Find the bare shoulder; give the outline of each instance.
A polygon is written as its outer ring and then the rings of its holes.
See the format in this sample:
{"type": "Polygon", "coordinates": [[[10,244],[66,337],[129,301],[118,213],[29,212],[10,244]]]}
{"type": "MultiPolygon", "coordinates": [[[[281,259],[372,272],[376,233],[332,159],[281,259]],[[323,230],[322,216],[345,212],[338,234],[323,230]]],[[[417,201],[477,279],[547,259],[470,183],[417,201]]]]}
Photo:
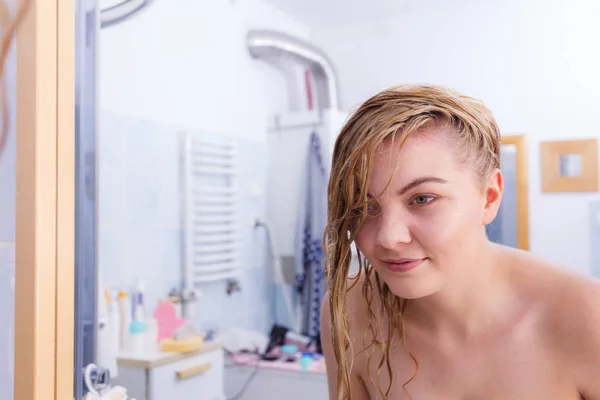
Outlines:
{"type": "Polygon", "coordinates": [[[586,399],[600,399],[600,383],[594,375],[600,367],[600,281],[592,277],[577,273],[534,256],[529,253],[518,251],[510,251],[505,255],[511,260],[513,273],[520,291],[540,312],[539,327],[558,359],[572,371],[574,379],[586,399]]]}
{"type": "Polygon", "coordinates": [[[552,263],[526,252],[515,250],[509,250],[508,257],[513,267],[513,273],[520,288],[530,294],[530,298],[542,305],[546,305],[552,308],[553,313],[562,317],[571,316],[577,316],[580,323],[585,321],[593,322],[593,318],[600,315],[600,308],[596,306],[600,300],[600,280],[568,269],[552,263]]]}
{"type": "Polygon", "coordinates": [[[600,280],[594,278],[551,263],[530,253],[516,250],[506,250],[506,259],[511,265],[513,280],[517,285],[519,290],[534,304],[540,308],[548,310],[553,317],[548,317],[557,320],[562,326],[568,322],[571,328],[596,324],[600,328],[600,284],[600,280]]]}

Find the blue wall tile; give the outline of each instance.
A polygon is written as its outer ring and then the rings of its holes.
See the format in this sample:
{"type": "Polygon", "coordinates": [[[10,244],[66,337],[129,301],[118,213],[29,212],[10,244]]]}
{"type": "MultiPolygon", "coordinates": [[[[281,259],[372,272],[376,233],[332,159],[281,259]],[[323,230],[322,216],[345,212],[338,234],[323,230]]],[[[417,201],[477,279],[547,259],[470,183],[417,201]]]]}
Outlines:
{"type": "MultiPolygon", "coordinates": [[[[99,269],[105,287],[133,289],[138,279],[144,279],[147,291],[147,312],[151,312],[159,299],[165,297],[171,288],[182,286],[182,239],[179,134],[181,128],[154,121],[141,120],[103,111],[100,121],[98,178],[99,182],[99,237],[98,241],[99,269]]],[[[248,221],[244,233],[243,255],[246,262],[244,273],[240,280],[241,291],[227,296],[225,282],[207,284],[199,287],[202,294],[195,307],[196,323],[202,329],[223,329],[238,327],[266,332],[272,321],[269,305],[268,273],[264,235],[251,227],[250,214],[265,214],[265,198],[253,198],[245,186],[252,184],[265,188],[268,158],[267,143],[240,139],[240,178],[243,209],[241,221],[248,221]]]]}

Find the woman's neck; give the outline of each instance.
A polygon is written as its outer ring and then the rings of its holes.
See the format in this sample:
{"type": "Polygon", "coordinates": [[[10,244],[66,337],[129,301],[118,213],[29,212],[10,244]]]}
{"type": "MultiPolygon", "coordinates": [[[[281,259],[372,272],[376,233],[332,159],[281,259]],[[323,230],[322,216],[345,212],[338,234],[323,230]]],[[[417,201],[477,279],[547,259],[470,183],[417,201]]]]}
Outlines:
{"type": "Polygon", "coordinates": [[[448,276],[441,290],[431,295],[422,298],[409,300],[407,305],[405,319],[410,324],[428,331],[466,338],[486,330],[493,325],[506,309],[507,301],[510,301],[508,280],[509,276],[507,269],[503,268],[499,261],[499,254],[503,251],[502,247],[487,242],[463,265],[459,266],[456,274],[448,276]]]}

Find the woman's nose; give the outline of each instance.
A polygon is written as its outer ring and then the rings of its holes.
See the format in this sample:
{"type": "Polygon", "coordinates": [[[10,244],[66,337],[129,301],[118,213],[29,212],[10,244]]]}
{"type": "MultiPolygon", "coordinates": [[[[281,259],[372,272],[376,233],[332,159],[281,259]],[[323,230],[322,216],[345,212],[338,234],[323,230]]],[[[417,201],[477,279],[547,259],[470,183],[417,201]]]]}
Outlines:
{"type": "Polygon", "coordinates": [[[390,249],[394,249],[400,244],[405,244],[410,243],[412,239],[410,230],[404,218],[381,215],[376,237],[376,244],[383,248],[390,249]]]}

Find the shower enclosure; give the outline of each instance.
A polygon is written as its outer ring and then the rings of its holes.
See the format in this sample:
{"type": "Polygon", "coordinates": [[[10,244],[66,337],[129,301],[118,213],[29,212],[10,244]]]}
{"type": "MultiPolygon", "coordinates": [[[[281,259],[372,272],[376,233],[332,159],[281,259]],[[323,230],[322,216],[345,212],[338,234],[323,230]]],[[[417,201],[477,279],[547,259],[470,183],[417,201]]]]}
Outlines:
{"type": "MultiPolygon", "coordinates": [[[[96,139],[98,123],[98,101],[97,84],[98,46],[100,30],[125,21],[150,4],[151,0],[125,0],[102,10],[102,0],[78,0],[75,4],[75,91],[75,239],[75,279],[74,386],[74,399],[81,400],[87,391],[83,378],[84,367],[96,362],[97,302],[97,224],[96,139]]],[[[93,383],[99,387],[105,385],[109,377],[100,364],[93,375],[93,383]]]]}

